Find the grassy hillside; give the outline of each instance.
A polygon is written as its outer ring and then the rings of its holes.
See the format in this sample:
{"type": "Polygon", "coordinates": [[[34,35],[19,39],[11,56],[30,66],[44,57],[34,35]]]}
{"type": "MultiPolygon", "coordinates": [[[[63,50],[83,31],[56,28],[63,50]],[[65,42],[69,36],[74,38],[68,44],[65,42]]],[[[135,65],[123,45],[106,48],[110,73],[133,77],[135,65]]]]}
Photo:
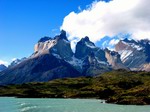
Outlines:
{"type": "Polygon", "coordinates": [[[0,96],[10,96],[34,98],[35,97],[40,97],[61,98],[96,98],[105,99],[108,103],[127,104],[135,104],[139,105],[150,104],[150,73],[142,72],[132,72],[121,70],[117,70],[119,71],[112,71],[101,75],[96,77],[85,77],[60,79],[55,80],[48,82],[41,82],[39,83],[35,82],[19,85],[0,86],[0,96]]]}

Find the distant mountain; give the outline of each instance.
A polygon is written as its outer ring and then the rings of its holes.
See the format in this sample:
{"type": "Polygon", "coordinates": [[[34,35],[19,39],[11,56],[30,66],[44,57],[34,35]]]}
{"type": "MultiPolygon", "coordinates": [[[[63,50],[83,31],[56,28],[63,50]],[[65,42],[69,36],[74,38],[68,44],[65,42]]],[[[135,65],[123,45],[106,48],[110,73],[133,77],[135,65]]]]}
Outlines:
{"type": "Polygon", "coordinates": [[[139,70],[149,70],[149,62],[150,60],[149,55],[150,57],[149,50],[149,44],[150,42],[147,40],[142,40],[138,42],[137,42],[133,40],[127,40],[129,39],[122,40],[115,46],[116,50],[117,51],[111,51],[108,49],[102,49],[98,47],[92,42],[91,42],[87,36],[83,38],[77,43],[75,52],[74,54],[71,48],[70,43],[66,36],[66,32],[62,29],[61,33],[53,38],[49,37],[44,37],[39,40],[37,44],[35,44],[34,48],[34,52],[30,57],[21,59],[20,60],[18,59],[11,63],[11,65],[4,71],[0,73],[0,85],[7,84],[17,84],[29,82],[42,82],[60,78],[70,77],[89,76],[96,76],[103,73],[110,71],[114,69],[139,70]]]}
{"type": "Polygon", "coordinates": [[[14,59],[16,60],[12,61],[8,67],[12,67],[19,64],[20,63],[26,59],[28,58],[25,57],[20,59],[14,59]]]}
{"type": "Polygon", "coordinates": [[[8,68],[3,64],[0,64],[0,72],[6,69],[8,68]]]}
{"type": "Polygon", "coordinates": [[[150,71],[150,41],[148,40],[143,40],[139,41],[124,39],[125,40],[120,40],[115,46],[115,50],[121,55],[121,59],[124,65],[132,70],[141,70],[150,71]]]}

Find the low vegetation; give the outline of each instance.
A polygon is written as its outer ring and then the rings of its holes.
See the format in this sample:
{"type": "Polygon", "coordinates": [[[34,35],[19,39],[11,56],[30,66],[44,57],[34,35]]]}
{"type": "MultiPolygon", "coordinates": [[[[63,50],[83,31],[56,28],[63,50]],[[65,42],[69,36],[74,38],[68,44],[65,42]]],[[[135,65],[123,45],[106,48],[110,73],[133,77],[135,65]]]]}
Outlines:
{"type": "Polygon", "coordinates": [[[125,104],[130,104],[143,105],[150,104],[150,73],[146,72],[134,72],[122,70],[116,70],[118,71],[114,71],[108,72],[96,77],[87,77],[71,78],[59,79],[47,82],[36,82],[28,83],[20,85],[15,85],[1,86],[0,89],[0,96],[11,96],[27,98],[94,98],[105,99],[108,103],[125,104]]]}

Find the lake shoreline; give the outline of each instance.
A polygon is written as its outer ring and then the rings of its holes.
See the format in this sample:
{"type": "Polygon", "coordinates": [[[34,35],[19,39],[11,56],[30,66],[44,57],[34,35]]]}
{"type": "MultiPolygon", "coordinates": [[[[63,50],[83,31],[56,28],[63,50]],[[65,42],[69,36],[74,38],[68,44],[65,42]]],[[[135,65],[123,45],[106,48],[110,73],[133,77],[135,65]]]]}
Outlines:
{"type": "Polygon", "coordinates": [[[15,96],[11,95],[13,96],[9,95],[11,96],[3,95],[5,96],[0,96],[0,98],[6,97],[7,99],[7,97],[10,98],[14,98],[23,99],[21,98],[26,99],[31,99],[29,98],[34,99],[48,99],[46,98],[51,99],[81,99],[94,100],[98,100],[103,101],[99,103],[103,103],[111,104],[124,105],[135,105],[139,106],[137,105],[141,106],[144,105],[142,106],[146,105],[150,105],[150,104],[144,104],[146,103],[141,104],[143,103],[138,103],[138,102],[134,104],[132,103],[133,104],[127,103],[120,103],[114,100],[112,101],[109,99],[101,99],[94,97],[88,97],[90,98],[85,97],[79,98],[81,97],[35,97],[21,96],[13,95],[15,96]]]}
{"type": "Polygon", "coordinates": [[[58,79],[47,82],[34,82],[23,84],[14,85],[0,86],[0,96],[6,96],[22,98],[69,98],[90,99],[101,99],[106,101],[106,103],[116,104],[125,105],[150,105],[150,73],[146,72],[138,72],[119,70],[121,71],[112,71],[101,75],[96,77],[86,77],[70,78],[58,79]]]}
{"type": "Polygon", "coordinates": [[[146,106],[126,105],[121,105],[102,103],[102,101],[101,100],[93,99],[73,99],[49,98],[24,98],[0,97],[0,110],[3,112],[50,112],[48,111],[55,112],[93,112],[135,112],[145,112],[149,110],[150,110],[150,106],[146,106]]]}

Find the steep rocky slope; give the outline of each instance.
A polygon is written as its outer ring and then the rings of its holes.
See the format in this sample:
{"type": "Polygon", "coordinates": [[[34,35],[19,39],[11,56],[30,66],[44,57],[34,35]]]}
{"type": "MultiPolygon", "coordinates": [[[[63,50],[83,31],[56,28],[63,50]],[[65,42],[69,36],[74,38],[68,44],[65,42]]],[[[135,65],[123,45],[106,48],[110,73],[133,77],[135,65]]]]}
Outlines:
{"type": "Polygon", "coordinates": [[[149,67],[150,59],[150,41],[148,40],[135,41],[133,40],[123,39],[125,40],[120,40],[115,46],[115,50],[121,55],[121,59],[125,66],[129,67],[132,70],[143,70],[150,71],[150,65],[149,67]]]}

